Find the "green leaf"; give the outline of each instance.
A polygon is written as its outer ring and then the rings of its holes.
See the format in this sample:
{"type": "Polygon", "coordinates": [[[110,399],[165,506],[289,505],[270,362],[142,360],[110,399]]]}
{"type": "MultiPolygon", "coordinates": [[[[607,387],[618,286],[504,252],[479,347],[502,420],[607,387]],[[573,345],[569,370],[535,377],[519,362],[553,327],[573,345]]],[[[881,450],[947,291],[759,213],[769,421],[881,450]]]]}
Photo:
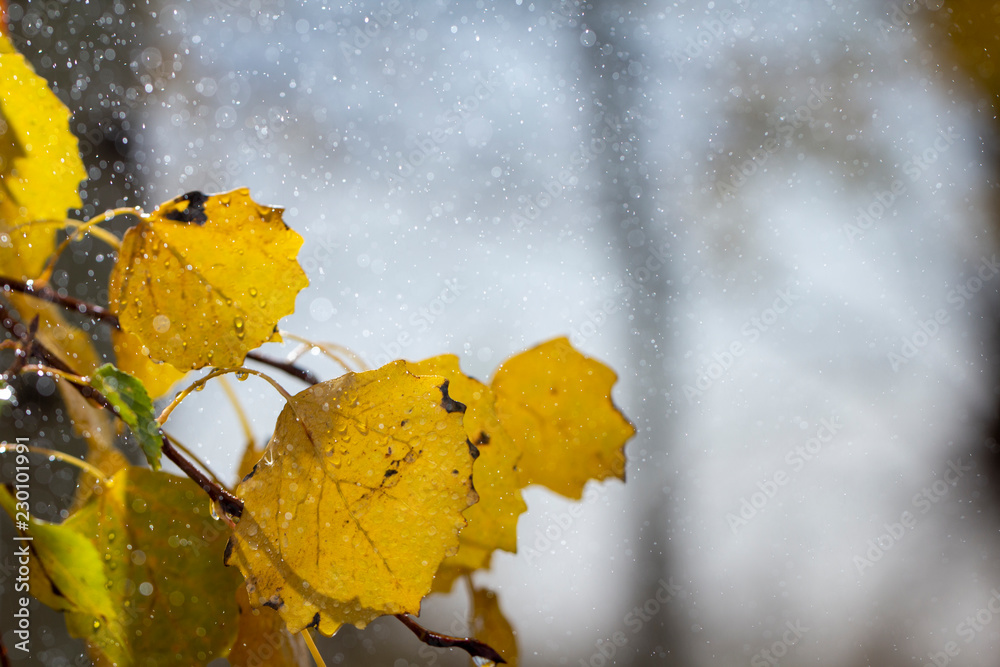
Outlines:
{"type": "Polygon", "coordinates": [[[91,375],[90,386],[105,396],[118,415],[129,427],[137,439],[151,467],[156,471],[160,468],[162,441],[159,425],[156,420],[152,402],[142,383],[134,377],[120,370],[111,364],[104,364],[91,375]]]}
{"type": "MultiPolygon", "coordinates": [[[[28,515],[28,530],[22,530],[34,539],[15,544],[15,550],[28,549],[32,558],[28,584],[32,595],[53,609],[65,611],[77,611],[106,624],[117,618],[118,611],[107,589],[104,562],[96,547],[83,535],[58,525],[36,520],[28,515]]],[[[18,521],[27,513],[27,503],[18,503],[5,486],[0,486],[0,504],[13,521],[18,513],[18,521]]]]}
{"type": "MultiPolygon", "coordinates": [[[[204,665],[228,652],[237,635],[239,614],[235,594],[242,580],[236,568],[225,568],[221,558],[228,529],[210,516],[210,505],[202,490],[190,480],[134,466],[121,470],[62,525],[30,520],[26,533],[34,539],[20,543],[31,545],[30,593],[42,602],[65,613],[68,633],[86,640],[91,658],[98,664],[122,667],[151,664],[166,665],[204,665]]],[[[0,504],[13,518],[17,507],[9,492],[0,486],[0,504]]]]}

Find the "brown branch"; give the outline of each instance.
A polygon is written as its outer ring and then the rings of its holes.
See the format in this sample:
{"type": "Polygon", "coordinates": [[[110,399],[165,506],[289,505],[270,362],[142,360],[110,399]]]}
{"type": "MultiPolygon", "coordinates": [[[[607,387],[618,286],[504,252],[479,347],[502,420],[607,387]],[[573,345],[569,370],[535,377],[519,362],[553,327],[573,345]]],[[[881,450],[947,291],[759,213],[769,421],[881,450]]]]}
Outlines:
{"type": "MultiPolygon", "coordinates": [[[[213,501],[217,501],[226,513],[235,517],[242,516],[243,502],[204,474],[181,454],[162,433],[162,453],[174,463],[206,492],[213,501]]],[[[0,303],[0,324],[47,364],[55,369],[74,375],[81,375],[57,357],[39,341],[33,337],[33,329],[25,330],[23,326],[11,317],[4,306],[0,303]]],[[[118,414],[106,397],[94,388],[73,383],[72,386],[85,398],[92,400],[117,418],[118,414]]]]}
{"type": "MultiPolygon", "coordinates": [[[[71,297],[62,295],[48,287],[37,288],[27,283],[10,278],[0,277],[0,287],[5,291],[21,293],[65,307],[81,314],[90,316],[103,321],[116,328],[120,329],[119,317],[106,308],[71,297]]],[[[293,363],[274,359],[257,352],[248,352],[247,358],[275,368],[312,385],[318,384],[319,380],[310,370],[297,366],[293,363]]]]}
{"type": "Polygon", "coordinates": [[[173,462],[190,478],[201,486],[213,501],[218,502],[223,510],[232,517],[239,518],[242,514],[244,506],[243,501],[209,478],[189,461],[175,448],[166,435],[162,434],[162,453],[173,462]]]}
{"type": "Polygon", "coordinates": [[[452,647],[459,648],[467,652],[471,657],[481,657],[496,663],[507,663],[499,653],[483,642],[470,638],[461,638],[445,635],[426,629],[410,616],[403,614],[394,615],[425,644],[434,647],[448,648],[452,647]]]}
{"type": "Polygon", "coordinates": [[[283,371],[311,385],[317,385],[320,381],[316,375],[310,370],[297,366],[293,363],[274,359],[257,352],[252,351],[247,354],[247,358],[270,366],[283,371]]]}
{"type": "Polygon", "coordinates": [[[2,641],[2,638],[0,638],[0,666],[5,667],[11,667],[11,663],[8,656],[6,648],[2,641]]]}
{"type": "Polygon", "coordinates": [[[15,350],[15,359],[11,366],[0,376],[0,378],[11,378],[17,376],[25,365],[30,356],[32,356],[39,323],[39,317],[36,313],[25,335],[21,340],[21,347],[15,350]]]}
{"type": "Polygon", "coordinates": [[[0,285],[5,291],[22,293],[46,301],[60,305],[80,313],[105,321],[118,328],[118,317],[106,308],[71,297],[62,295],[48,286],[38,287],[12,278],[0,277],[0,285]]]}

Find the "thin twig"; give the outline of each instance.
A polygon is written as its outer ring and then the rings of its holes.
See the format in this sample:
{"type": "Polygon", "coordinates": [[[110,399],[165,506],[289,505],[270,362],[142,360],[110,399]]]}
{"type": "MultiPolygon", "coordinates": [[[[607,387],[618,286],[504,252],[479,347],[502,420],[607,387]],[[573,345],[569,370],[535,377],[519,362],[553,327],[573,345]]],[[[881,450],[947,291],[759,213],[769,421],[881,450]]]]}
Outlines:
{"type": "Polygon", "coordinates": [[[453,647],[462,649],[473,657],[481,657],[496,663],[507,663],[500,654],[483,642],[472,638],[461,638],[445,635],[426,629],[410,616],[403,614],[394,615],[423,642],[429,646],[447,648],[453,647]]]}
{"type": "MultiPolygon", "coordinates": [[[[39,299],[57,304],[80,313],[106,322],[110,325],[120,329],[119,317],[107,308],[71,297],[62,295],[48,287],[37,287],[15,279],[0,276],[0,287],[6,291],[19,292],[39,299]]],[[[247,358],[283,371],[311,385],[319,384],[320,380],[310,370],[297,366],[292,363],[274,359],[254,351],[247,353],[247,358]]]]}
{"type": "Polygon", "coordinates": [[[173,462],[190,478],[201,486],[213,501],[218,502],[221,508],[229,515],[238,518],[242,515],[244,505],[242,500],[238,498],[205,475],[179,452],[165,435],[162,435],[162,453],[173,462]]]}
{"type": "Polygon", "coordinates": [[[0,277],[0,286],[5,291],[19,292],[46,301],[54,303],[83,314],[105,321],[118,328],[118,317],[106,308],[68,296],[62,295],[48,286],[38,287],[22,281],[6,277],[0,277]]]}
{"type": "Polygon", "coordinates": [[[26,365],[28,359],[32,354],[39,323],[39,316],[36,314],[32,321],[24,338],[23,338],[19,349],[15,351],[15,360],[2,377],[7,378],[12,378],[18,375],[26,365]]]}
{"type": "Polygon", "coordinates": [[[247,353],[247,358],[270,366],[283,371],[311,385],[318,384],[320,381],[314,373],[307,369],[297,366],[292,363],[271,358],[254,351],[247,353]]]}

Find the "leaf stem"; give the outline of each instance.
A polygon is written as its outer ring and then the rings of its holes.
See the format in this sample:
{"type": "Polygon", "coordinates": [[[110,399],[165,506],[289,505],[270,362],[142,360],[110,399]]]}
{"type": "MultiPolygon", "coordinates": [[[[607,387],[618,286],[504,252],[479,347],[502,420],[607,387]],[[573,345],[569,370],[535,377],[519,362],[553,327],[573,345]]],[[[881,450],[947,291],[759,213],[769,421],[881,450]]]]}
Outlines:
{"type": "MultiPolygon", "coordinates": [[[[28,451],[59,460],[74,466],[92,475],[102,483],[106,483],[110,479],[100,469],[85,461],[63,452],[35,446],[22,444],[21,447],[26,447],[28,451]]],[[[11,450],[11,447],[6,445],[0,445],[0,454],[4,454],[11,450]]]]}
{"type": "Polygon", "coordinates": [[[65,219],[44,219],[34,220],[17,225],[8,229],[4,233],[9,235],[23,228],[50,227],[72,227],[75,231],[85,226],[87,233],[98,238],[113,249],[118,250],[120,247],[120,240],[114,234],[107,230],[97,227],[90,228],[94,221],[85,222],[75,219],[67,218],[65,219]]]}
{"type": "MultiPolygon", "coordinates": [[[[315,342],[293,333],[283,330],[278,330],[281,336],[300,343],[308,349],[317,349],[334,361],[348,372],[354,372],[356,368],[352,368],[338,355],[342,355],[350,360],[355,364],[357,369],[364,370],[368,369],[367,364],[356,354],[347,347],[333,343],[325,342],[315,342]]],[[[302,351],[292,358],[292,362],[300,356],[302,351]]]]}
{"type": "Polygon", "coordinates": [[[173,411],[187,396],[203,387],[209,380],[229,373],[250,374],[260,377],[270,383],[287,402],[291,400],[292,396],[279,384],[269,376],[259,371],[242,367],[233,368],[216,368],[203,377],[197,380],[176,395],[172,401],[168,404],[157,418],[158,423],[162,426],[173,411]]]}
{"type": "MultiPolygon", "coordinates": [[[[146,218],[141,209],[133,208],[121,208],[107,211],[75,227],[74,231],[67,236],[52,253],[48,259],[41,273],[33,282],[43,286],[47,286],[59,257],[69,246],[71,242],[75,240],[83,233],[89,233],[92,227],[95,231],[100,223],[112,218],[117,214],[131,214],[141,218],[146,218]]],[[[120,247],[120,243],[116,243],[116,249],[120,247]]]]}
{"type": "Polygon", "coordinates": [[[312,636],[309,628],[305,628],[300,633],[310,652],[317,666],[318,667],[326,667],[325,663],[317,648],[312,636]]]}
{"type": "Polygon", "coordinates": [[[466,651],[470,656],[484,658],[495,663],[507,663],[500,654],[485,643],[472,638],[461,638],[445,635],[426,629],[410,616],[405,614],[394,615],[424,643],[430,646],[446,648],[455,647],[466,651]]]}
{"type": "Polygon", "coordinates": [[[42,364],[28,364],[19,369],[24,372],[35,372],[59,377],[68,381],[76,385],[89,386],[89,381],[87,377],[83,377],[63,371],[54,367],[49,366],[42,364]]]}
{"type": "Polygon", "coordinates": [[[226,377],[221,377],[219,382],[223,390],[233,407],[250,448],[256,448],[256,442],[250,421],[230,381],[226,377]]]}

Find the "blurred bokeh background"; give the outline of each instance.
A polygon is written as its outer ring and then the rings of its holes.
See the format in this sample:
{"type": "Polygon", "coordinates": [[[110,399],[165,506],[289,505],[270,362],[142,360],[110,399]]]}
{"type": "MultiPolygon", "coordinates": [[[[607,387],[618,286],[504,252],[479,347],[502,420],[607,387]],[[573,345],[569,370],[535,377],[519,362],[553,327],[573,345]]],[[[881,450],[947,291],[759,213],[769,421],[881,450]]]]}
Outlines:
{"type": "MultiPolygon", "coordinates": [[[[998,326],[996,56],[1000,2],[878,2],[477,0],[105,2],[9,2],[11,36],[69,107],[89,167],[83,218],[121,204],[153,206],[186,191],[249,187],[256,200],[285,208],[285,221],[307,239],[299,258],[312,281],[283,328],[350,347],[372,365],[453,351],[470,374],[486,379],[504,358],[560,334],[619,372],[614,398],[639,431],[628,447],[628,483],[593,484],[577,517],[568,515],[570,502],[538,488],[528,490],[517,555],[501,554],[477,581],[492,587],[516,630],[523,665],[1000,665],[1000,451],[997,414],[998,326]]],[[[425,650],[394,620],[347,630],[319,644],[329,663],[430,667],[467,663],[464,655],[425,650]]],[[[220,393],[212,388],[177,411],[175,433],[231,480],[244,444],[220,393]]],[[[22,664],[89,664],[52,614],[43,648],[22,664]]],[[[267,386],[239,385],[259,438],[266,438],[281,405],[267,386]]],[[[450,631],[467,604],[461,591],[427,600],[423,620],[450,631]]],[[[103,276],[95,275],[82,296],[100,299],[103,276]]],[[[317,356],[307,362],[328,378],[339,372],[317,356]]],[[[65,482],[53,492],[52,508],[73,491],[65,482]]],[[[52,389],[41,387],[32,399],[44,405],[52,389]]]]}

